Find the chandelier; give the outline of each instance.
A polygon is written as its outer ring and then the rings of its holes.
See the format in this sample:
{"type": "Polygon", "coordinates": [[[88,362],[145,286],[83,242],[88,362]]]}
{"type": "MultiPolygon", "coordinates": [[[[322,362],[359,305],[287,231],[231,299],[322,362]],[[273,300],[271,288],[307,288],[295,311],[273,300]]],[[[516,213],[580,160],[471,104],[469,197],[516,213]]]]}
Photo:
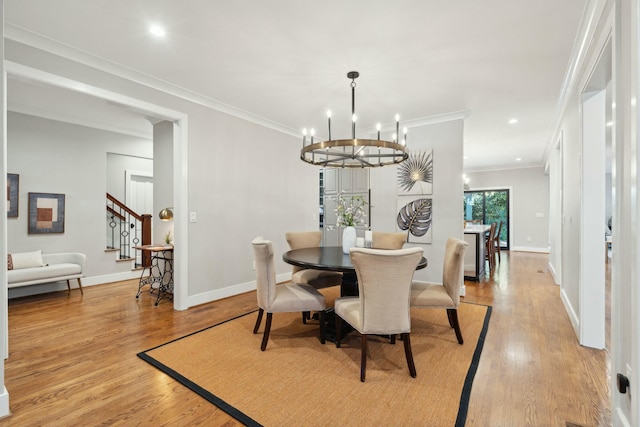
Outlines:
{"type": "Polygon", "coordinates": [[[331,139],[331,112],[327,111],[328,125],[328,140],[324,141],[314,142],[315,131],[311,128],[308,143],[307,130],[303,128],[303,138],[300,159],[311,164],[326,167],[343,167],[352,168],[375,167],[401,163],[408,158],[406,146],[407,134],[407,128],[403,128],[403,138],[400,142],[399,116],[395,115],[396,132],[393,136],[392,141],[380,140],[381,124],[376,124],[377,139],[362,139],[356,138],[355,89],[356,85],[355,79],[359,77],[359,72],[351,71],[346,76],[351,79],[352,103],[352,134],[350,139],[331,139]]]}

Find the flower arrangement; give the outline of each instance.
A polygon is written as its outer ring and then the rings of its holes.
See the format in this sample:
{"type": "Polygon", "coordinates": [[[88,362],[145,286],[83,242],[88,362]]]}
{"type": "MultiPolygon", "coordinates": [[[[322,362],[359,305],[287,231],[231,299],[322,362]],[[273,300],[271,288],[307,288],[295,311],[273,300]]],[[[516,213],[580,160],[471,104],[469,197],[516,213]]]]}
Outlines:
{"type": "Polygon", "coordinates": [[[337,217],[337,226],[349,226],[364,225],[365,223],[366,212],[365,207],[367,204],[363,196],[357,195],[345,198],[342,191],[338,195],[330,198],[332,201],[336,202],[335,212],[337,217]]]}

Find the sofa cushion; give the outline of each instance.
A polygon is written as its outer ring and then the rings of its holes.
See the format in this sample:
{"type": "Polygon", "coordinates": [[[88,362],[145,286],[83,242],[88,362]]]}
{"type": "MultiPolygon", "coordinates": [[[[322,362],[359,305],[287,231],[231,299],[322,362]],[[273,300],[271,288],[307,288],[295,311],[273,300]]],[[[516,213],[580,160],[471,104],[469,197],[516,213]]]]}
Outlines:
{"type": "Polygon", "coordinates": [[[29,268],[9,271],[7,276],[9,284],[49,278],[53,278],[69,276],[82,273],[82,269],[80,265],[72,263],[63,263],[59,264],[51,264],[42,268],[29,268]]]}
{"type": "Polygon", "coordinates": [[[37,267],[41,267],[45,265],[42,259],[42,251],[38,249],[38,251],[9,254],[10,258],[11,269],[8,267],[9,270],[16,270],[20,269],[37,267]]]}

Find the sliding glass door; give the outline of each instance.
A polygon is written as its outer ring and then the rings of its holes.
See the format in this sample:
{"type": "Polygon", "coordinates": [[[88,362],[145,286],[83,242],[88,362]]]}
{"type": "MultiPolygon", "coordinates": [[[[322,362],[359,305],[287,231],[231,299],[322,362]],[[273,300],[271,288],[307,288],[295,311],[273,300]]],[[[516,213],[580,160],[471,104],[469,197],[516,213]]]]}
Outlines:
{"type": "Polygon", "coordinates": [[[464,221],[475,221],[486,224],[503,221],[502,228],[500,234],[500,248],[509,250],[509,232],[510,228],[509,223],[509,190],[464,191],[464,221]]]}

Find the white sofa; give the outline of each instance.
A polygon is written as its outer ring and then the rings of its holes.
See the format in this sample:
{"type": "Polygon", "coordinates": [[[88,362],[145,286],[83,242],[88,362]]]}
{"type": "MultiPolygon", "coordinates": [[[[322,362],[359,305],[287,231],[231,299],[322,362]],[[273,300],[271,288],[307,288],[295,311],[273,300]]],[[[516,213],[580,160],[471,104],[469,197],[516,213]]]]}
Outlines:
{"type": "Polygon", "coordinates": [[[62,281],[67,281],[68,290],[71,291],[70,280],[76,279],[81,293],[83,293],[81,278],[84,277],[86,269],[86,254],[73,252],[42,254],[42,251],[34,251],[34,252],[10,254],[10,260],[8,260],[8,288],[12,288],[24,286],[62,281]],[[10,263],[16,268],[11,269],[10,263]]]}

